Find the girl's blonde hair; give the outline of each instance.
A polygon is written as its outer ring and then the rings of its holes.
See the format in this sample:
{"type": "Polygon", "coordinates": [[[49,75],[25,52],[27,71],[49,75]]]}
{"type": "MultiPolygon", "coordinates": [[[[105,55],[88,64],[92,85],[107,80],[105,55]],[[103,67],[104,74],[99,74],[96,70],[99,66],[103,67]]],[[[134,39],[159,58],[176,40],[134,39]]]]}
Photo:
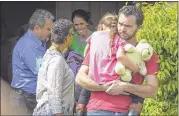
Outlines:
{"type": "Polygon", "coordinates": [[[102,25],[104,25],[108,28],[110,29],[110,57],[112,55],[113,41],[114,38],[117,33],[118,29],[117,31],[118,16],[114,14],[108,13],[106,13],[101,19],[97,27],[97,30],[102,30],[102,25]]]}

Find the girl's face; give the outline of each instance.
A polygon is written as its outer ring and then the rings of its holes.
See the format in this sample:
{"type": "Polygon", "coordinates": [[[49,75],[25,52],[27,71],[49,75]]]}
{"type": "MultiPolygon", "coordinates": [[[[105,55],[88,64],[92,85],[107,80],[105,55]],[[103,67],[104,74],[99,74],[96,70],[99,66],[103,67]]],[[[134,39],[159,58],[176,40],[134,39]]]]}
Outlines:
{"type": "Polygon", "coordinates": [[[89,25],[83,18],[75,16],[73,20],[73,24],[75,29],[80,36],[87,36],[88,34],[88,25],[89,25]]]}

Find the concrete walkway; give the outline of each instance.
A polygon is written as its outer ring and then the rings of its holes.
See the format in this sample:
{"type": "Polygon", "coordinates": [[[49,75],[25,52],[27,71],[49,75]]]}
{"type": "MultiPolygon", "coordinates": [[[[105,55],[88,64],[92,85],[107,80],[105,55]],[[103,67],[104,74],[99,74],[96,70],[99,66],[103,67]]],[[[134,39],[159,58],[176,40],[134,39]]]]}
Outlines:
{"type": "Polygon", "coordinates": [[[12,113],[9,111],[9,96],[12,89],[11,89],[10,85],[1,78],[1,115],[8,115],[12,113]]]}

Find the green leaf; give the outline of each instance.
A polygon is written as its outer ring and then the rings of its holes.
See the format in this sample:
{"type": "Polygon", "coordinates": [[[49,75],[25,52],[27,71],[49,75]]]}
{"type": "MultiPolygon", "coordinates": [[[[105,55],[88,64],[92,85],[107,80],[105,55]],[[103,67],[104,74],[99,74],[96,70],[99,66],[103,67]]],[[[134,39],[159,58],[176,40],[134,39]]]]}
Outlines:
{"type": "Polygon", "coordinates": [[[178,21],[178,3],[173,1],[173,5],[167,2],[155,2],[155,4],[154,5],[148,4],[143,3],[142,10],[144,14],[144,20],[142,26],[142,27],[137,34],[137,38],[139,41],[142,37],[142,39],[146,39],[152,46],[154,50],[159,56],[159,70],[157,76],[157,77],[159,81],[159,88],[157,96],[155,99],[145,99],[145,101],[143,107],[142,114],[140,115],[147,116],[161,116],[168,115],[173,116],[178,114],[177,111],[178,111],[177,107],[178,103],[178,95],[177,93],[176,97],[172,94],[177,92],[178,90],[178,58],[178,27],[177,29],[178,21]],[[161,106],[161,104],[164,104],[166,110],[165,112],[161,106]]]}
{"type": "Polygon", "coordinates": [[[172,69],[170,68],[170,64],[167,62],[165,62],[165,65],[168,70],[172,69]]]}
{"type": "Polygon", "coordinates": [[[174,55],[177,56],[178,53],[178,49],[175,49],[174,51],[174,55]]]}
{"type": "Polygon", "coordinates": [[[176,63],[171,60],[168,60],[169,64],[176,66],[176,63]]]}

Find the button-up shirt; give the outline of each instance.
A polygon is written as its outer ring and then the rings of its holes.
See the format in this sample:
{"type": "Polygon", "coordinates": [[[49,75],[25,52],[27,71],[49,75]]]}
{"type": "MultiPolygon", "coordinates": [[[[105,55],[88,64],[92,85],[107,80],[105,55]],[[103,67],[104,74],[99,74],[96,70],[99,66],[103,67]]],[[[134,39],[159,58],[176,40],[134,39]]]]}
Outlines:
{"type": "Polygon", "coordinates": [[[66,62],[64,58],[61,53],[54,49],[48,49],[44,56],[42,65],[39,70],[38,76],[36,98],[37,102],[38,102],[36,107],[37,111],[36,113],[39,112],[44,112],[43,115],[49,115],[47,111],[49,110],[47,109],[51,109],[52,114],[61,113],[62,113],[65,115],[72,115],[73,113],[73,109],[75,101],[74,98],[74,75],[72,71],[66,62]]]}
{"type": "Polygon", "coordinates": [[[46,51],[46,46],[45,42],[43,42],[29,29],[20,39],[15,46],[13,50],[12,61],[13,76],[11,86],[14,88],[18,88],[23,90],[29,93],[35,94],[36,92],[37,80],[37,76],[39,68],[41,64],[42,59],[46,51]]]}

